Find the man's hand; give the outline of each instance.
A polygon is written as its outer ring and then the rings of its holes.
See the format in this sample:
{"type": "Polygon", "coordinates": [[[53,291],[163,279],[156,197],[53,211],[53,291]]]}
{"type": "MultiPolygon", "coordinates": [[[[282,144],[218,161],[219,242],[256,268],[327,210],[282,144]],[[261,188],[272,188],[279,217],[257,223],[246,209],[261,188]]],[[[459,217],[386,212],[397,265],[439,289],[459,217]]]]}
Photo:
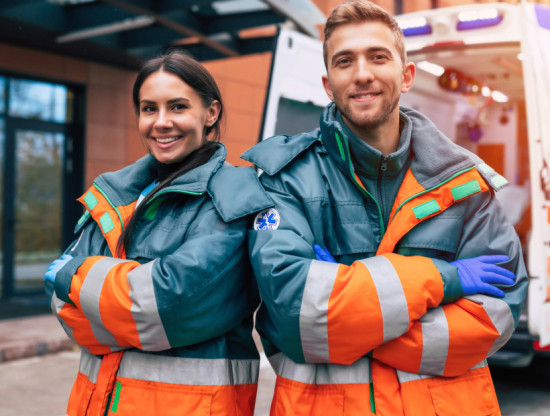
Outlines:
{"type": "Polygon", "coordinates": [[[58,271],[67,263],[74,257],[72,256],[67,254],[63,254],[60,258],[53,261],[49,266],[44,278],[45,281],[49,281],[53,283],[55,282],[55,278],[58,271]]]}
{"type": "Polygon", "coordinates": [[[504,291],[492,285],[497,284],[510,285],[514,284],[516,276],[510,271],[495,264],[496,263],[505,262],[510,260],[508,256],[502,255],[486,255],[468,259],[462,259],[449,263],[457,267],[463,290],[463,295],[471,295],[480,293],[497,297],[504,297],[504,291]]]}
{"type": "Polygon", "coordinates": [[[312,246],[314,250],[318,260],[323,261],[329,262],[336,263],[336,262],[330,253],[326,248],[324,249],[319,246],[319,245],[316,244],[312,246]]]}

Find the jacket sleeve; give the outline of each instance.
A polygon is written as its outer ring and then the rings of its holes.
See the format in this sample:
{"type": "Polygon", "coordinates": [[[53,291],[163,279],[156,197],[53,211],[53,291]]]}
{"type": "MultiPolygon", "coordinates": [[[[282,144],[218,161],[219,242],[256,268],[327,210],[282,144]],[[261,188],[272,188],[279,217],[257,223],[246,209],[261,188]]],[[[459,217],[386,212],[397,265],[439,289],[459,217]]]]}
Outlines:
{"type": "Polygon", "coordinates": [[[263,304],[257,319],[258,332],[296,362],[350,364],[375,348],[402,335],[430,309],[438,306],[445,296],[442,276],[433,260],[423,257],[409,257],[391,254],[369,258],[346,265],[314,260],[313,243],[323,244],[315,240],[308,222],[316,219],[307,218],[298,194],[292,191],[292,180],[282,172],[275,176],[262,175],[263,186],[275,204],[275,211],[266,214],[267,218],[279,219],[278,229],[257,229],[250,231],[250,255],[263,304]]]}
{"type": "Polygon", "coordinates": [[[102,256],[75,256],[59,273],[55,282],[56,299],[66,303],[57,314],[71,330],[77,342],[96,355],[129,347],[155,351],[199,343],[225,333],[252,313],[257,301],[246,252],[246,217],[227,223],[222,220],[209,200],[202,207],[189,229],[181,246],[172,253],[144,264],[134,261],[102,256]]]}
{"type": "Polygon", "coordinates": [[[511,260],[503,266],[516,273],[516,283],[512,286],[501,286],[505,293],[505,298],[498,298],[481,295],[468,296],[450,304],[444,305],[430,310],[415,323],[406,334],[375,349],[373,353],[373,357],[397,369],[413,373],[443,376],[456,376],[464,373],[494,353],[507,342],[517,324],[526,293],[528,280],[524,264],[519,240],[513,228],[506,219],[501,208],[495,200],[493,191],[476,195],[462,202],[468,204],[464,217],[469,219],[465,222],[455,259],[469,258],[487,254],[507,254],[511,260]]]}

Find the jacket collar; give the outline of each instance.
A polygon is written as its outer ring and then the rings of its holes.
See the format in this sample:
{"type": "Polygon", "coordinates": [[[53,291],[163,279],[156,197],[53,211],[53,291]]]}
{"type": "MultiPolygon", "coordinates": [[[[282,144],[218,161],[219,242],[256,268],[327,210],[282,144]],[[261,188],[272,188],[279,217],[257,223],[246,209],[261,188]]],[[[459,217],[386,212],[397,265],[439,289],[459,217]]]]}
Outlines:
{"type": "MultiPolygon", "coordinates": [[[[457,145],[441,133],[429,119],[417,111],[404,107],[400,107],[400,118],[404,123],[399,147],[397,151],[390,155],[390,167],[392,171],[400,170],[409,156],[411,160],[410,168],[417,181],[426,189],[437,185],[463,170],[470,168],[482,162],[477,156],[457,145]]],[[[356,148],[357,141],[362,141],[349,130],[337,115],[336,105],[331,103],[324,109],[321,119],[321,132],[323,144],[334,161],[347,176],[353,175],[353,167],[350,146],[356,148]],[[350,144],[353,136],[354,144],[350,144]]],[[[373,168],[364,167],[371,173],[377,170],[380,164],[381,153],[365,143],[363,148],[369,161],[373,163],[373,168]]]]}
{"type": "MultiPolygon", "coordinates": [[[[115,172],[110,172],[101,175],[93,182],[115,206],[124,206],[136,200],[143,189],[156,180],[157,171],[155,167],[156,161],[152,155],[148,154],[137,161],[133,164],[115,172]]],[[[218,148],[208,162],[178,177],[168,186],[164,190],[165,192],[172,191],[200,194],[206,192],[208,183],[213,174],[222,166],[226,158],[226,149],[223,144],[217,143],[218,148]]]]}
{"type": "Polygon", "coordinates": [[[405,165],[410,154],[411,123],[407,116],[401,116],[400,120],[402,124],[400,141],[397,150],[385,158],[379,150],[366,143],[353,133],[344,122],[339,111],[335,111],[335,115],[336,119],[340,124],[343,134],[348,138],[353,165],[359,175],[374,178],[378,176],[381,167],[384,162],[386,168],[385,175],[390,177],[398,175],[405,165]]]}

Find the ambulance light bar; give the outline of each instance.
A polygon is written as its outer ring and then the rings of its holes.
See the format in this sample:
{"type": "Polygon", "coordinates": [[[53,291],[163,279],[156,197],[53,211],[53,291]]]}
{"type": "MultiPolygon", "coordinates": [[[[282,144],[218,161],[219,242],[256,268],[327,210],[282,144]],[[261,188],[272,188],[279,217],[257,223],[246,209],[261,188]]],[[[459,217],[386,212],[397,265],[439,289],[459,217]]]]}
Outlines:
{"type": "Polygon", "coordinates": [[[422,17],[417,17],[415,18],[406,19],[398,21],[398,23],[404,35],[405,36],[409,36],[426,35],[432,33],[432,29],[428,22],[426,18],[422,17]]]}
{"type": "Polygon", "coordinates": [[[490,8],[488,9],[483,9],[468,11],[463,11],[458,14],[458,22],[456,27],[457,31],[477,29],[486,27],[495,26],[502,22],[503,17],[497,9],[490,8]]]}

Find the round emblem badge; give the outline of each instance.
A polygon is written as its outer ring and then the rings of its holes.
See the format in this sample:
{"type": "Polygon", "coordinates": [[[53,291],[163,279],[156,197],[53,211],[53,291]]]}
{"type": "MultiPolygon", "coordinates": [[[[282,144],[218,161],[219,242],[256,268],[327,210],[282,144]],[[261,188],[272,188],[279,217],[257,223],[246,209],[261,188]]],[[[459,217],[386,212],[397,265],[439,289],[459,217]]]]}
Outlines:
{"type": "Polygon", "coordinates": [[[275,230],[279,227],[280,221],[280,217],[278,212],[275,208],[271,208],[256,215],[254,222],[254,230],[275,230]]]}

